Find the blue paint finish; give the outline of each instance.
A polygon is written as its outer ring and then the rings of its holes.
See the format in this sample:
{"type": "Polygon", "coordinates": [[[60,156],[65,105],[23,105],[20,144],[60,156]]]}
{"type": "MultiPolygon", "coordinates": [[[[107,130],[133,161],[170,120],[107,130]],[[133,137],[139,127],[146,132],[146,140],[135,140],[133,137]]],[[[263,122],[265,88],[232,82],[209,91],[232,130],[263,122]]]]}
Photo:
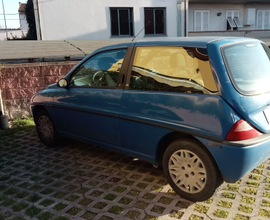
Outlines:
{"type": "Polygon", "coordinates": [[[208,45],[208,51],[212,66],[213,72],[217,81],[218,86],[220,89],[220,93],[224,100],[243,118],[256,128],[264,133],[268,133],[270,130],[270,124],[268,124],[263,112],[270,104],[270,93],[267,93],[259,95],[249,96],[245,96],[237,92],[232,83],[227,72],[221,53],[221,46],[223,46],[223,42],[215,42],[217,43],[212,43],[208,45]]]}
{"type": "MultiPolygon", "coordinates": [[[[200,141],[211,153],[226,181],[233,182],[237,180],[269,157],[270,153],[270,139],[254,144],[249,143],[245,146],[236,146],[225,144],[224,140],[231,127],[240,119],[244,119],[259,130],[266,133],[270,132],[270,126],[265,117],[266,108],[270,105],[270,93],[253,96],[245,96],[236,91],[228,75],[221,53],[221,47],[227,44],[246,41],[255,41],[251,39],[226,37],[222,38],[212,37],[195,38],[155,39],[155,41],[140,41],[114,45],[98,49],[88,56],[64,77],[68,80],[78,66],[92,56],[103,51],[136,46],[177,46],[207,48],[211,66],[218,90],[218,94],[213,95],[148,91],[137,91],[117,89],[87,88],[59,88],[56,84],[49,86],[35,95],[32,99],[33,111],[37,105],[43,105],[48,112],[60,134],[99,145],[146,160],[153,163],[157,163],[157,145],[163,137],[171,132],[178,131],[192,135],[200,141]]],[[[123,65],[127,62],[132,62],[125,58],[123,65]]],[[[128,71],[125,76],[128,77],[128,71]]]]}
{"type": "Polygon", "coordinates": [[[62,131],[84,137],[99,140],[103,140],[109,144],[120,145],[119,134],[118,130],[119,122],[118,116],[120,108],[120,103],[123,90],[94,88],[70,88],[69,90],[65,89],[60,89],[55,95],[54,113],[52,113],[53,117],[59,124],[62,121],[68,121],[69,124],[68,129],[64,127],[62,131]]]}
{"type": "MultiPolygon", "coordinates": [[[[178,93],[142,91],[133,91],[125,90],[122,97],[121,111],[120,116],[127,117],[133,120],[141,120],[147,123],[153,123],[181,130],[190,133],[207,137],[211,139],[223,140],[234,123],[239,120],[239,116],[234,112],[220,96],[206,95],[198,94],[178,93]]],[[[121,120],[121,134],[128,126],[122,125],[128,122],[126,122],[121,120]]],[[[148,132],[150,130],[144,129],[140,129],[140,133],[148,132]]]]}
{"type": "Polygon", "coordinates": [[[149,161],[149,158],[153,159],[150,162],[157,164],[157,159],[156,155],[157,153],[157,147],[162,137],[167,134],[172,132],[172,130],[170,129],[163,128],[143,123],[120,118],[121,143],[123,148],[123,149],[136,151],[142,153],[143,158],[142,156],[141,158],[149,161]]]}
{"type": "Polygon", "coordinates": [[[258,144],[243,147],[237,146],[226,145],[221,143],[210,141],[206,139],[196,137],[198,140],[205,145],[212,155],[216,162],[226,182],[235,182],[242,178],[246,173],[250,171],[263,162],[269,157],[270,151],[270,140],[265,141],[258,144]]]}

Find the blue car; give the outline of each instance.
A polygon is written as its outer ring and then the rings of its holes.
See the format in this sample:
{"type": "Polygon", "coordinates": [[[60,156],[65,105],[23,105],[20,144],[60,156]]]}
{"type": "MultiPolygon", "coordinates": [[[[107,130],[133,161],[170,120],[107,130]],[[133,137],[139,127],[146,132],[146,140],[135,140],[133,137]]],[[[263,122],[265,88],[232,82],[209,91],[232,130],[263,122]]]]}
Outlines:
{"type": "Polygon", "coordinates": [[[161,165],[170,185],[180,196],[192,201],[201,201],[210,198],[223,180],[230,183],[235,182],[264,161],[270,156],[270,51],[264,43],[256,39],[225,37],[192,37],[188,38],[167,38],[113,45],[101,48],[90,54],[57,83],[47,87],[33,96],[31,102],[31,107],[39,137],[45,145],[52,146],[59,144],[59,137],[67,137],[95,144],[145,160],[156,166],[161,165]]]}

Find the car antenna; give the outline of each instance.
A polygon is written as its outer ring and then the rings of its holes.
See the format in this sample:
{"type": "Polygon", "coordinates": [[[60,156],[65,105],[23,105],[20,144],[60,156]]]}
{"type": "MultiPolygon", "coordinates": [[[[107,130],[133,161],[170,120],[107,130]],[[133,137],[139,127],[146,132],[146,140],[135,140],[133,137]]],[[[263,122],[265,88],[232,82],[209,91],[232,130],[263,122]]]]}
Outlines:
{"type": "Polygon", "coordinates": [[[150,19],[148,22],[141,30],[132,40],[133,42],[139,34],[147,27],[149,23],[151,23],[150,19]]]}

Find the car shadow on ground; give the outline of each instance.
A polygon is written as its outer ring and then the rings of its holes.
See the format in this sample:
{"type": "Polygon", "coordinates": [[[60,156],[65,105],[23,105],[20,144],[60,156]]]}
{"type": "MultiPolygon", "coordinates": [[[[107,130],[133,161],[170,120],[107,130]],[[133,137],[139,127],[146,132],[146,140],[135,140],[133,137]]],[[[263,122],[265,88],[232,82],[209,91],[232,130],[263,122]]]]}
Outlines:
{"type": "MultiPolygon", "coordinates": [[[[267,195],[267,184],[256,181],[255,176],[263,178],[263,167],[259,167],[236,184],[223,184],[215,196],[206,201],[193,203],[182,198],[175,193],[168,184],[161,169],[154,168],[151,164],[113,151],[80,142],[67,139],[61,146],[54,148],[47,147],[40,143],[35,130],[21,132],[4,137],[0,141],[0,219],[13,219],[17,217],[24,219],[98,219],[220,219],[250,219],[257,213],[261,214],[262,218],[270,215],[267,205],[267,199],[258,198],[255,193],[267,195]],[[252,180],[253,186],[246,184],[252,180]],[[244,197],[248,202],[242,202],[244,197]],[[258,183],[260,187],[253,187],[258,183]],[[263,200],[265,205],[261,205],[263,200]]],[[[264,167],[270,162],[267,161],[264,167]]]]}

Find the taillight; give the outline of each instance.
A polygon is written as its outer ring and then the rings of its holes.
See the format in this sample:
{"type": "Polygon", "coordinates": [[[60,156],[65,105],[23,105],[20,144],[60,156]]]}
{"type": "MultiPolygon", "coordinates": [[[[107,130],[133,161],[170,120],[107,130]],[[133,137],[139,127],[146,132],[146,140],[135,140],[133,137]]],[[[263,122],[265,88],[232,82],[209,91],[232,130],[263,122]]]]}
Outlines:
{"type": "Polygon", "coordinates": [[[256,137],[261,135],[263,134],[254,128],[248,123],[242,119],[235,123],[228,133],[225,139],[228,140],[233,141],[237,141],[244,140],[256,137]]]}

